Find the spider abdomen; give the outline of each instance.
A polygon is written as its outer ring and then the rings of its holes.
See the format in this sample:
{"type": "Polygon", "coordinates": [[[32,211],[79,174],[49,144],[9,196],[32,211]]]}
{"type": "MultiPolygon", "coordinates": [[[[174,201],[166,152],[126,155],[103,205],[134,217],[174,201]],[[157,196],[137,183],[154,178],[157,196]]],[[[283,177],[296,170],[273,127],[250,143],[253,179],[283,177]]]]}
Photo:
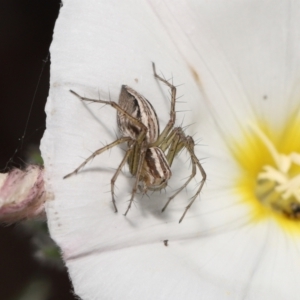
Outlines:
{"type": "Polygon", "coordinates": [[[146,150],[145,159],[143,163],[142,172],[142,182],[143,186],[142,188],[145,192],[147,189],[152,190],[159,190],[163,188],[167,185],[168,180],[171,178],[172,174],[169,164],[167,160],[163,151],[158,147],[151,147],[146,150]]]}

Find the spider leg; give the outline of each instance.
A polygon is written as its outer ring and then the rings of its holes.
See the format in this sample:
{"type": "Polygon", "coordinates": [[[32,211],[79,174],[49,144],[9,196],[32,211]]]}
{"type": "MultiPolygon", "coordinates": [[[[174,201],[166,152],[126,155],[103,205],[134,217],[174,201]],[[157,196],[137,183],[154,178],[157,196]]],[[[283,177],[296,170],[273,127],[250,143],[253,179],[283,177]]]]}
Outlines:
{"type": "Polygon", "coordinates": [[[183,214],[179,221],[180,224],[187,212],[194,202],[201,191],[206,180],[206,173],[203,168],[201,164],[196,156],[194,152],[194,139],[193,141],[192,137],[188,136],[187,137],[183,134],[185,139],[184,143],[185,145],[184,146],[188,151],[191,157],[193,167],[198,167],[199,170],[202,176],[202,180],[201,181],[198,189],[194,196],[192,197],[190,202],[185,209],[183,214]]]}
{"type": "Polygon", "coordinates": [[[163,143],[162,142],[161,148],[164,150],[169,149],[166,156],[170,166],[172,165],[175,156],[185,147],[189,153],[191,157],[192,165],[192,172],[187,181],[169,198],[162,210],[162,213],[166,209],[169,204],[190,182],[194,178],[196,174],[197,166],[200,171],[202,176],[202,180],[198,189],[196,193],[192,198],[190,202],[186,208],[179,222],[180,223],[183,219],[188,210],[192,205],[195,200],[200,193],[206,179],[206,174],[202,166],[196,156],[194,152],[194,141],[192,137],[186,136],[180,127],[178,127],[173,129],[173,130],[163,143]]]}
{"type": "Polygon", "coordinates": [[[128,161],[130,171],[133,176],[136,176],[139,164],[141,151],[142,141],[139,140],[139,137],[134,144],[133,147],[133,152],[131,156],[129,156],[128,161]]]}
{"type": "Polygon", "coordinates": [[[64,176],[63,179],[65,179],[73,175],[78,173],[79,170],[83,167],[91,160],[98,155],[118,145],[128,141],[132,141],[130,137],[123,137],[119,139],[118,139],[110,144],[107,145],[97,150],[91,155],[77,168],[72,172],[64,176]]]}
{"type": "Polygon", "coordinates": [[[122,168],[125,164],[126,163],[129,156],[132,152],[133,148],[131,146],[126,152],[126,153],[117,169],[114,175],[111,180],[111,189],[112,201],[116,212],[118,211],[117,208],[114,194],[115,195],[114,191],[115,183],[120,173],[122,168]]]}
{"type": "MultiPolygon", "coordinates": [[[[167,141],[166,145],[164,142],[162,145],[162,149],[166,149],[169,148],[168,152],[166,156],[169,163],[169,166],[171,166],[176,155],[181,151],[184,146],[184,142],[182,140],[182,135],[183,133],[181,128],[179,126],[178,128],[174,128],[170,135],[166,140],[168,140],[167,141]]],[[[185,138],[184,134],[183,137],[185,138]]]]}
{"type": "Polygon", "coordinates": [[[136,178],[134,186],[132,190],[131,198],[130,198],[128,207],[124,215],[126,216],[131,207],[135,195],[138,189],[138,184],[140,180],[141,172],[142,174],[142,169],[145,157],[147,148],[147,146],[146,142],[142,142],[141,145],[141,152],[138,163],[137,170],[136,175],[135,173],[136,178]]]}
{"type": "MultiPolygon", "coordinates": [[[[173,130],[162,145],[161,144],[161,148],[164,152],[168,147],[169,149],[166,157],[168,161],[170,167],[171,166],[175,157],[182,149],[185,145],[183,140],[187,139],[182,131],[182,130],[179,126],[178,128],[174,128],[173,130]]],[[[192,173],[189,177],[187,181],[169,198],[165,205],[162,209],[162,213],[165,210],[171,201],[173,199],[185,188],[196,174],[196,168],[195,164],[192,164],[192,173]]]]}
{"type": "Polygon", "coordinates": [[[168,135],[172,129],[175,123],[176,117],[175,105],[176,103],[176,87],[169,82],[165,79],[160,76],[156,73],[156,68],[154,63],[152,63],[153,71],[155,78],[156,78],[161,81],[168,86],[171,90],[171,100],[170,119],[166,126],[158,138],[156,142],[151,145],[152,146],[157,146],[163,142],[164,140],[168,135]]]}
{"type": "Polygon", "coordinates": [[[100,103],[112,106],[114,108],[120,113],[124,115],[134,124],[140,127],[141,128],[141,132],[139,136],[139,137],[142,141],[145,137],[147,133],[148,129],[144,124],[134,117],[127,112],[119,106],[116,102],[112,101],[101,100],[97,100],[84,97],[81,96],[72,90],[69,91],[83,101],[87,101],[96,103],[100,103]]]}

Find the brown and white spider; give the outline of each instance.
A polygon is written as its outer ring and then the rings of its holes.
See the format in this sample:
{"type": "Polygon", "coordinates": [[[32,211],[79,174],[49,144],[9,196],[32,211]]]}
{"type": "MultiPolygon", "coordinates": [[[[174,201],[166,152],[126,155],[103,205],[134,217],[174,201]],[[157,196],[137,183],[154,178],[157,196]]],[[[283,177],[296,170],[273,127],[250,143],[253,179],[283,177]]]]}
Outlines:
{"type": "Polygon", "coordinates": [[[197,167],[202,175],[202,180],[195,194],[191,199],[179,221],[180,223],[195,200],[200,193],[206,179],[206,174],[194,152],[194,141],[192,137],[186,136],[181,127],[174,127],[176,116],[175,108],[176,98],[176,87],[160,76],[156,73],[155,64],[152,64],[155,78],[166,84],[171,90],[171,102],[170,119],[161,134],[156,113],[150,102],[140,94],[126,85],[122,85],[118,104],[112,101],[98,100],[83,97],[71,90],[69,91],[82,100],[110,105],[117,110],[117,121],[122,137],[111,143],[97,150],[91,155],[77,168],[71,173],[65,176],[64,179],[75,174],[91,160],[96,156],[112,148],[117,145],[127,142],[128,148],[120,164],[111,180],[111,188],[112,200],[116,213],[117,209],[114,193],[115,182],[123,166],[128,162],[131,174],[136,177],[128,207],[125,213],[126,216],[132,204],[138,188],[145,193],[149,190],[160,190],[166,187],[168,182],[172,175],[170,168],[176,155],[184,148],[187,150],[190,155],[192,164],[192,172],[187,180],[168,200],[162,209],[163,212],[167,207],[171,200],[185,188],[196,174],[197,167]]]}

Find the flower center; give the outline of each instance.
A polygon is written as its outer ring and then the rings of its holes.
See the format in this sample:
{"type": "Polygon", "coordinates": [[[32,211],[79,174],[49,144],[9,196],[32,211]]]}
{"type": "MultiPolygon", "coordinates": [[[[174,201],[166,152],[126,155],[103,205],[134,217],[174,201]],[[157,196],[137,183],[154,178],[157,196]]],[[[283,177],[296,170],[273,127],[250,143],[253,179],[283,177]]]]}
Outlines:
{"type": "Polygon", "coordinates": [[[251,123],[251,128],[267,149],[273,161],[273,165],[267,164],[263,165],[261,171],[258,173],[256,183],[255,194],[258,200],[264,205],[270,208],[274,211],[291,219],[300,219],[300,176],[299,172],[300,162],[300,153],[294,152],[287,155],[278,152],[274,145],[263,132],[259,128],[252,124],[251,123]]]}

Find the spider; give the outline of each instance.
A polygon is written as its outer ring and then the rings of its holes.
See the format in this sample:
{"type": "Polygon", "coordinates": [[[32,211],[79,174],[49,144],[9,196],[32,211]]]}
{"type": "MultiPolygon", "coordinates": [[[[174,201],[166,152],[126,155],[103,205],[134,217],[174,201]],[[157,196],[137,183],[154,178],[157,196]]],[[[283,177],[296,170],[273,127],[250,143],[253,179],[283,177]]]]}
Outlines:
{"type": "Polygon", "coordinates": [[[148,100],[140,94],[128,86],[122,85],[118,104],[112,101],[98,100],[83,97],[71,90],[69,91],[82,100],[109,105],[117,110],[117,121],[122,137],[92,153],[77,169],[63,177],[67,178],[75,174],[91,160],[96,156],[120,144],[127,142],[128,148],[120,164],[111,180],[111,192],[113,205],[116,213],[118,211],[116,205],[114,187],[123,166],[128,162],[131,174],[136,177],[127,209],[124,215],[126,216],[130,209],[138,189],[145,193],[149,190],[160,190],[166,187],[172,175],[171,168],[175,156],[184,148],[187,150],[191,158],[192,166],[192,170],[191,174],[184,184],[170,197],[162,209],[162,213],[165,210],[171,201],[176,196],[186,187],[195,176],[198,168],[202,176],[202,180],[196,192],[185,209],[179,221],[180,224],[187,212],[201,191],[206,179],[206,174],[194,152],[194,141],[192,137],[185,135],[181,127],[174,127],[176,116],[175,108],[176,98],[176,87],[156,73],[155,63],[152,63],[154,77],[168,86],[171,90],[171,103],[170,118],[164,130],[160,133],[159,123],[154,108],[148,100]]]}

